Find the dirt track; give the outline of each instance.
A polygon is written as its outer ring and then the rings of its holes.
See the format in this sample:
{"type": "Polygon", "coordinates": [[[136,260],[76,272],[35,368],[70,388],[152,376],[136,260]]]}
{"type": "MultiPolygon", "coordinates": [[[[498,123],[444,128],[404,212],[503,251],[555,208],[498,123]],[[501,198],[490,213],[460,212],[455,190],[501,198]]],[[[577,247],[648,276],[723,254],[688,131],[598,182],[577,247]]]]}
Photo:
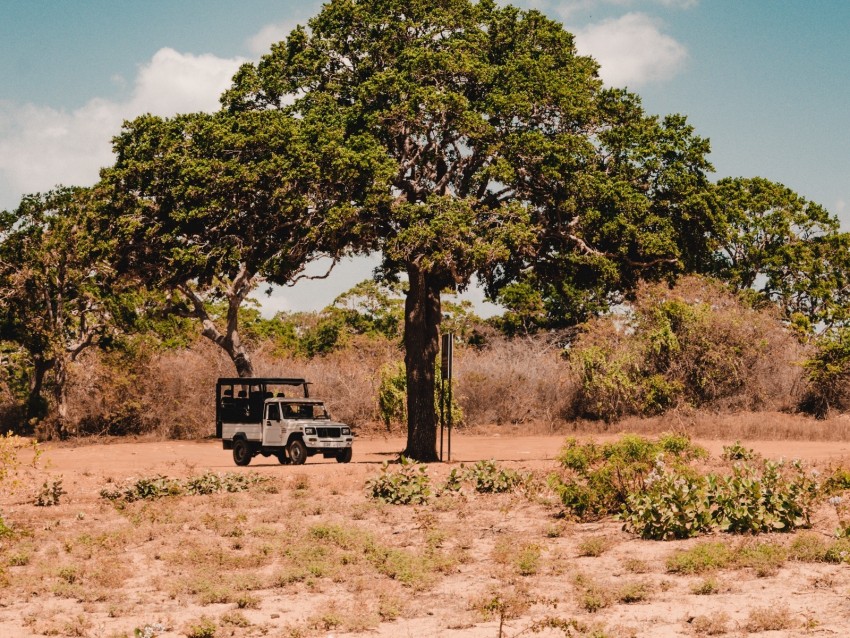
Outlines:
{"type": "MultiPolygon", "coordinates": [[[[175,441],[147,442],[129,442],[67,446],[48,444],[44,446],[49,469],[54,472],[111,472],[119,474],[134,474],[155,472],[172,473],[181,466],[198,470],[226,471],[235,469],[230,452],[223,450],[219,441],[206,440],[197,442],[175,441]]],[[[553,460],[564,442],[565,435],[522,437],[508,436],[454,435],[452,441],[452,462],[468,462],[486,459],[521,462],[529,468],[553,460]]],[[[768,457],[802,458],[817,463],[827,463],[850,459],[850,442],[820,441],[747,441],[746,445],[768,457]]],[[[406,444],[402,437],[387,438],[360,438],[355,441],[353,464],[378,464],[396,457],[406,444]]],[[[275,458],[258,456],[254,459],[249,467],[255,469],[280,467],[275,458]]],[[[716,456],[731,441],[696,441],[716,456]]],[[[322,465],[343,468],[334,461],[315,456],[308,459],[305,469],[311,466],[322,465]]],[[[600,440],[617,438],[611,437],[595,437],[600,440]]]]}

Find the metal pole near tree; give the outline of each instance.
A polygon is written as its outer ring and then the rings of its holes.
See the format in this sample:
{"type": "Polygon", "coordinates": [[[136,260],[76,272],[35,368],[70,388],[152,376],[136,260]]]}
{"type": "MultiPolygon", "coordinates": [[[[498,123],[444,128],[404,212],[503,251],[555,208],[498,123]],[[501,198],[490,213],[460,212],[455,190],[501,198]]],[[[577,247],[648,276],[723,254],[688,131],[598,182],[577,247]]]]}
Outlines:
{"type": "Polygon", "coordinates": [[[447,448],[447,460],[451,462],[451,440],[452,424],[453,420],[452,415],[452,384],[453,350],[453,333],[442,334],[441,351],[440,415],[441,419],[440,448],[440,459],[443,460],[443,427],[447,420],[448,445],[447,448]],[[446,386],[446,384],[449,390],[445,391],[446,386]]]}

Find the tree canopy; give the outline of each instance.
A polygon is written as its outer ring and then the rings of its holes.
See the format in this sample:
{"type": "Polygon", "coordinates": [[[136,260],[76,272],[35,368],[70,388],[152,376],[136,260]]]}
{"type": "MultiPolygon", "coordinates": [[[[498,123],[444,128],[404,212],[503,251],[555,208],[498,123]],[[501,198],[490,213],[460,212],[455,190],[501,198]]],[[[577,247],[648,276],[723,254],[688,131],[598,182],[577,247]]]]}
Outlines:
{"type": "Polygon", "coordinates": [[[819,205],[808,201],[782,184],[758,178],[725,178],[716,183],[715,196],[722,223],[717,233],[718,245],[711,273],[737,289],[754,291],[765,301],[776,303],[788,319],[806,331],[823,330],[846,323],[850,290],[850,235],[840,232],[839,220],[819,205]]]}
{"type": "Polygon", "coordinates": [[[273,110],[231,115],[225,113],[183,115],[168,119],[146,115],[126,124],[114,143],[116,163],[101,174],[106,202],[104,221],[117,246],[117,267],[123,272],[133,272],[148,286],[174,290],[202,324],[202,334],[226,350],[241,376],[252,376],[253,366],[238,331],[238,309],[262,280],[288,284],[298,277],[309,260],[325,253],[339,257],[325,238],[346,232],[351,203],[369,195],[373,173],[351,167],[368,163],[369,151],[350,138],[344,147],[329,122],[317,127],[273,110]],[[224,325],[217,324],[208,304],[220,301],[227,302],[224,325]]]}

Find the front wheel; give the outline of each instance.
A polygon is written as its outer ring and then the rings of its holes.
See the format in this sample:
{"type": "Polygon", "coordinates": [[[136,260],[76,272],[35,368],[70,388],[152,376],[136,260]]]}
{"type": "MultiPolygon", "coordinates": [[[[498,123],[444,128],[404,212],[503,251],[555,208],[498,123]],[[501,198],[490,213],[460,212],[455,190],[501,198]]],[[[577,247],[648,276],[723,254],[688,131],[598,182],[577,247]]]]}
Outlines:
{"type": "Polygon", "coordinates": [[[305,463],[307,456],[307,450],[305,445],[301,439],[293,439],[288,446],[288,453],[291,463],[295,465],[300,465],[305,463]]]}
{"type": "Polygon", "coordinates": [[[252,454],[248,442],[243,439],[238,439],[233,442],[233,457],[234,461],[237,466],[247,466],[251,462],[252,454]]]}
{"type": "Polygon", "coordinates": [[[336,459],[338,463],[349,463],[352,458],[352,448],[348,447],[340,450],[337,452],[336,459]]]}

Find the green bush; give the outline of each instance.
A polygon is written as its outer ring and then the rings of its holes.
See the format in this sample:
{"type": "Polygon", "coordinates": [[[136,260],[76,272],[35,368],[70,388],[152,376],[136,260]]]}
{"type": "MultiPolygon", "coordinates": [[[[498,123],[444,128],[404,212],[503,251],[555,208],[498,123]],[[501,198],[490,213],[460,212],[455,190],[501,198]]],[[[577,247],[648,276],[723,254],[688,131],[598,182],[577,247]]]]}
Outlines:
{"type": "Polygon", "coordinates": [[[804,362],[808,383],[808,389],[801,402],[801,409],[820,418],[826,418],[833,409],[846,410],[850,405],[850,393],[847,388],[850,377],[850,328],[841,328],[828,332],[816,341],[814,355],[804,362]]]}
{"type": "Polygon", "coordinates": [[[427,474],[425,466],[402,456],[398,466],[391,470],[389,463],[385,462],[378,476],[368,480],[366,484],[367,492],[370,497],[391,504],[422,504],[427,502],[431,494],[430,479],[427,474]]]}
{"type": "MultiPolygon", "coordinates": [[[[378,391],[378,404],[380,417],[388,431],[393,425],[402,425],[406,423],[407,417],[407,397],[406,370],[403,362],[387,364],[381,369],[381,379],[378,391]]],[[[454,380],[451,411],[452,425],[457,426],[462,425],[464,420],[463,411],[459,403],[454,380]]],[[[440,413],[440,390],[442,379],[439,361],[437,360],[435,374],[435,407],[438,418],[440,413]]]]}
{"type": "Polygon", "coordinates": [[[659,455],[679,468],[695,458],[705,457],[708,453],[681,435],[667,434],[654,441],[635,435],[624,435],[618,441],[601,445],[594,443],[580,443],[574,438],[568,439],[558,458],[566,472],[566,476],[550,476],[550,485],[557,493],[566,509],[579,519],[589,519],[620,512],[626,503],[630,494],[644,492],[646,478],[652,471],[659,455]]]}
{"type": "Polygon", "coordinates": [[[820,487],[814,475],[806,473],[802,465],[796,461],[786,468],[783,463],[768,460],[758,469],[744,463],[734,464],[732,475],[724,477],[709,476],[709,497],[713,506],[715,523],[723,530],[733,533],[759,533],[773,531],[791,531],[799,527],[810,527],[811,514],[820,495],[820,487]]]}
{"type": "Polygon", "coordinates": [[[45,481],[42,487],[36,497],[34,503],[37,506],[46,507],[59,505],[61,497],[68,493],[63,489],[62,482],[62,477],[49,482],[45,481]]]}
{"type": "Polygon", "coordinates": [[[740,441],[736,441],[734,444],[727,446],[723,446],[723,450],[721,456],[724,460],[731,461],[751,461],[757,456],[753,449],[746,448],[741,445],[740,441]]]}
{"type": "Polygon", "coordinates": [[[100,496],[107,500],[124,502],[128,503],[141,500],[153,500],[170,496],[195,495],[205,495],[224,491],[233,493],[246,491],[254,486],[268,481],[267,477],[255,474],[227,473],[219,475],[208,472],[201,475],[190,477],[184,480],[170,478],[163,475],[158,475],[151,477],[142,477],[126,485],[117,485],[110,488],[105,488],[100,491],[100,496]]]}
{"type": "Polygon", "coordinates": [[[663,540],[690,538],[710,530],[712,522],[711,508],[706,488],[706,481],[701,477],[693,477],[668,468],[659,455],[654,470],[646,477],[644,491],[634,492],[626,498],[625,511],[620,517],[624,522],[624,529],[648,539],[663,540]]]}
{"type": "Polygon", "coordinates": [[[472,483],[476,492],[483,493],[498,493],[509,492],[523,483],[524,479],[519,473],[513,470],[500,468],[494,460],[483,460],[477,462],[474,466],[467,468],[464,473],[464,478],[472,483]]]}
{"type": "Polygon", "coordinates": [[[757,409],[768,402],[786,401],[797,377],[795,357],[800,347],[793,336],[772,313],[750,307],[720,284],[696,277],[684,277],[673,290],[665,284],[647,285],[640,288],[628,313],[601,317],[588,322],[567,353],[572,371],[578,383],[574,413],[588,418],[615,421],[627,415],[657,415],[679,405],[703,406],[718,405],[757,409]],[[784,372],[776,368],[784,361],[784,372]]]}

